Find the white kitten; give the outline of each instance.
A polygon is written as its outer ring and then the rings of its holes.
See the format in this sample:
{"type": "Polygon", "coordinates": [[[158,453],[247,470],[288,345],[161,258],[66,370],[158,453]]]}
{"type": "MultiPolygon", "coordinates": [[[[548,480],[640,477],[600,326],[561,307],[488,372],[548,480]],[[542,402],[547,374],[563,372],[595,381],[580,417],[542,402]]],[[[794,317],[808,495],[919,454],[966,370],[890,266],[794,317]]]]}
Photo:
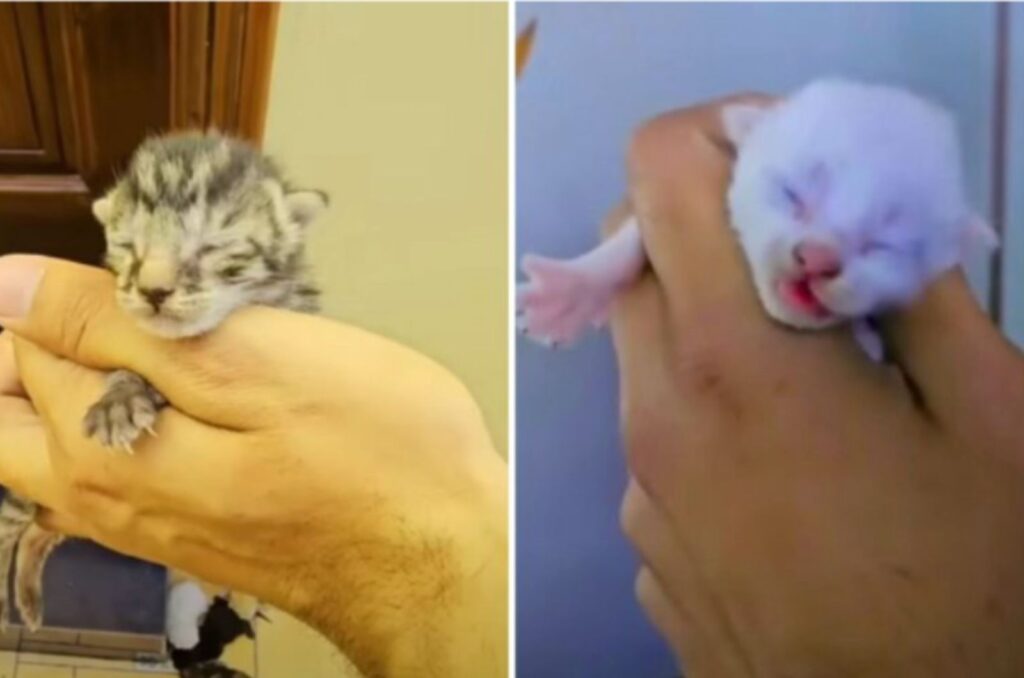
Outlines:
{"type": "MultiPolygon", "coordinates": [[[[723,124],[738,153],[728,197],[731,220],[748,260],[759,297],[770,316],[795,328],[816,329],[865,318],[912,301],[929,281],[960,263],[970,251],[995,247],[996,235],[971,211],[964,194],[959,144],[953,120],[945,110],[899,89],[834,79],[813,82],[770,108],[736,104],[723,110],[723,124]]],[[[634,220],[590,253],[566,262],[527,255],[522,264],[530,280],[519,288],[520,329],[535,339],[552,345],[573,342],[588,326],[604,324],[612,296],[641,272],[647,261],[638,226],[634,220]]],[[[861,325],[856,327],[858,339],[873,358],[880,358],[881,342],[861,325]]]]}

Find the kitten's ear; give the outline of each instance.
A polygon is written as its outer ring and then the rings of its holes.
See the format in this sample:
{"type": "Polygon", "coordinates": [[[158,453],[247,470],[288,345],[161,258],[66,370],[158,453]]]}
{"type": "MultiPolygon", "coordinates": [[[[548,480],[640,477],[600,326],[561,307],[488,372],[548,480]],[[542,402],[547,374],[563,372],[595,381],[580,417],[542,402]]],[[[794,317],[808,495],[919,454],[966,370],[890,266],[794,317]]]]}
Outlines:
{"type": "Polygon", "coordinates": [[[289,213],[292,219],[302,226],[306,226],[318,217],[326,208],[329,202],[328,196],[324,192],[313,190],[299,190],[286,193],[284,199],[289,213]]]}
{"type": "Polygon", "coordinates": [[[105,226],[110,222],[113,210],[113,198],[109,193],[96,200],[92,203],[92,212],[98,221],[105,226]]]}
{"type": "Polygon", "coordinates": [[[972,256],[978,254],[989,254],[1000,246],[999,236],[991,226],[980,216],[975,214],[969,217],[962,236],[962,248],[965,256],[972,256]]]}
{"type": "Polygon", "coordinates": [[[742,146],[756,126],[770,109],[767,105],[744,104],[734,104],[723,107],[722,112],[722,121],[727,138],[738,148],[742,146]]]}

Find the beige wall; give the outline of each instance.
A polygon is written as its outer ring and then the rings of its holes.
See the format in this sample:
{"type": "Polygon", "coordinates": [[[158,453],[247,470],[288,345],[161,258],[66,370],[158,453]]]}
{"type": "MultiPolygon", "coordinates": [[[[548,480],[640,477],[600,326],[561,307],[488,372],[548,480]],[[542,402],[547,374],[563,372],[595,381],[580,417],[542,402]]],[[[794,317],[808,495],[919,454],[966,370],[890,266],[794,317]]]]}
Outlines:
{"type": "Polygon", "coordinates": [[[282,4],[278,33],[265,144],[296,182],[328,191],[333,207],[311,234],[312,263],[325,291],[325,313],[402,341],[446,365],[462,378],[482,405],[496,445],[505,452],[507,424],[507,46],[506,7],[498,4],[282,4]]]}

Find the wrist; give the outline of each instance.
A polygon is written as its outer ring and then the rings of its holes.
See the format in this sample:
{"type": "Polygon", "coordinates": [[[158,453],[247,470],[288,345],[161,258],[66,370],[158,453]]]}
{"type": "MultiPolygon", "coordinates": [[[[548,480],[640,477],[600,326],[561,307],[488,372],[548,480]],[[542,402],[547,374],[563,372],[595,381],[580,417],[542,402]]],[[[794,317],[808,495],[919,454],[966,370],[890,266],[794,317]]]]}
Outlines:
{"type": "Polygon", "coordinates": [[[305,572],[288,573],[282,607],[321,631],[347,655],[367,678],[414,675],[441,675],[453,678],[506,675],[508,654],[507,475],[505,464],[490,447],[467,472],[472,479],[463,493],[443,497],[418,495],[414,506],[398,506],[383,498],[375,505],[359,513],[348,510],[328,511],[334,524],[307,529],[310,534],[335,535],[332,539],[305,547],[311,567],[305,572]]]}

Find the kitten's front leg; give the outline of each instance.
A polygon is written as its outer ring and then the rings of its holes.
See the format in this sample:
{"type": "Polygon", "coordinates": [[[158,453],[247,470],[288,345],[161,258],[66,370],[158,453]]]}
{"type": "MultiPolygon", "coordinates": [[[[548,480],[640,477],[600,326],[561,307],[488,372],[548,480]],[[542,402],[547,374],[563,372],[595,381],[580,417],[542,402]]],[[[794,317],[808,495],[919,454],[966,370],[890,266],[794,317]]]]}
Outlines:
{"type": "Polygon", "coordinates": [[[168,401],[154,388],[140,376],[127,370],[117,370],[108,376],[106,391],[99,401],[88,410],[83,423],[85,435],[96,438],[104,446],[122,448],[131,453],[133,443],[144,430],[152,433],[158,412],[168,401]]]}
{"type": "Polygon", "coordinates": [[[586,254],[571,260],[558,260],[528,255],[524,259],[523,266],[529,281],[517,287],[517,327],[527,336],[549,345],[573,343],[587,328],[603,326],[607,320],[612,300],[616,292],[635,280],[645,267],[647,259],[637,221],[631,217],[619,231],[586,254]]]}

